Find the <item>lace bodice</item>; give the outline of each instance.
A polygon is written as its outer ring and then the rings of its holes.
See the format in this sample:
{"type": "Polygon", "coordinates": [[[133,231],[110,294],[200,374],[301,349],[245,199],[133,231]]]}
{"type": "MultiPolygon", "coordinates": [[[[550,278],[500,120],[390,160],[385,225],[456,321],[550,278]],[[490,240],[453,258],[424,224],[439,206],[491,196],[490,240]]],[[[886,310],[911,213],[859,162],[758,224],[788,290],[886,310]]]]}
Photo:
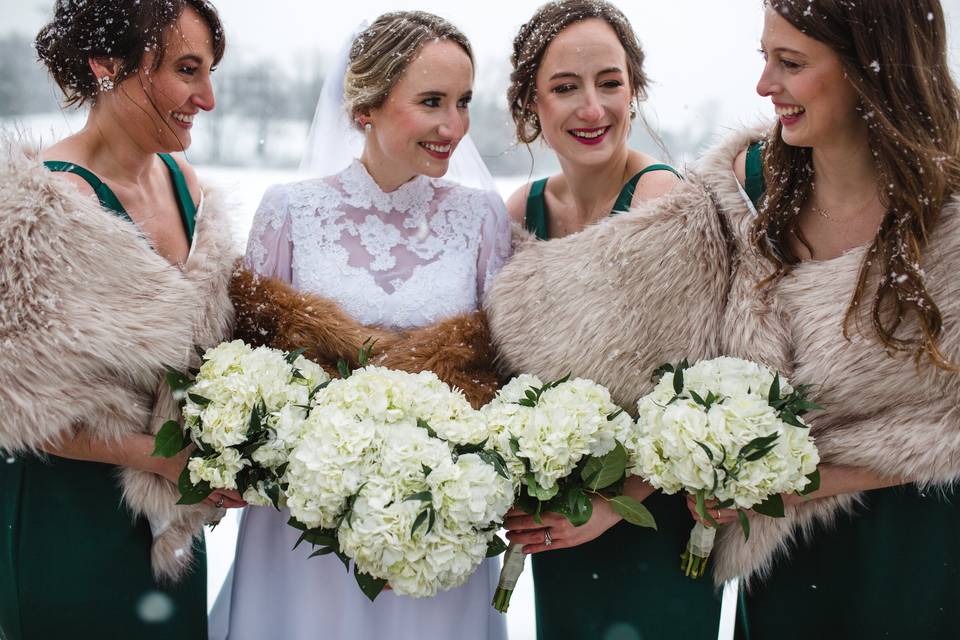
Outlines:
{"type": "Polygon", "coordinates": [[[247,266],[258,274],[280,278],[296,287],[337,301],[349,314],[362,323],[397,328],[422,326],[450,316],[477,309],[488,284],[510,254],[510,226],[502,201],[496,194],[468,188],[447,181],[419,176],[390,193],[383,193],[360,162],[356,161],[335,176],[273,186],[267,190],[254,219],[246,255],[247,266]]]}

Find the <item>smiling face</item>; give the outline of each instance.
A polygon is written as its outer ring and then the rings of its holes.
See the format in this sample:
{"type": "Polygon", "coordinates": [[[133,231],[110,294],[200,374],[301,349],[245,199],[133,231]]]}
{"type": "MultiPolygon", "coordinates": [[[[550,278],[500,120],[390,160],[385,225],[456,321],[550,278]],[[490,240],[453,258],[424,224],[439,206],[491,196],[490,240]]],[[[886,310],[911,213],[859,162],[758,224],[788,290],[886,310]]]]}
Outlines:
{"type": "Polygon", "coordinates": [[[765,58],[765,67],[757,86],[757,92],[762,96],[771,98],[782,127],[782,139],[791,146],[809,147],[866,137],[867,123],[857,111],[859,100],[856,91],[844,74],[839,56],[827,45],[801,33],[774,10],[766,9],[761,51],[765,58]]]}
{"type": "Polygon", "coordinates": [[[559,33],[546,50],[536,75],[536,96],[531,108],[538,117],[545,139],[560,157],[569,162],[594,164],[606,162],[615,154],[625,150],[630,128],[630,106],[632,97],[625,51],[613,29],[602,19],[590,19],[572,24],[559,33]]]}
{"type": "Polygon", "coordinates": [[[472,97],[473,65],[465,51],[456,43],[444,40],[434,40],[426,43],[406,68],[400,79],[391,90],[382,106],[370,110],[369,114],[360,114],[360,119],[370,124],[362,159],[369,172],[382,187],[394,188],[418,175],[441,177],[446,173],[451,155],[469,128],[469,103],[472,97]]]}
{"type": "Polygon", "coordinates": [[[140,69],[99,100],[118,110],[126,128],[141,139],[141,146],[150,151],[180,151],[189,148],[194,117],[201,111],[211,111],[215,105],[211,76],[214,57],[211,32],[207,23],[195,10],[188,6],[183,11],[179,19],[164,32],[166,50],[158,68],[154,68],[157,55],[153,53],[145,55],[140,69]]]}

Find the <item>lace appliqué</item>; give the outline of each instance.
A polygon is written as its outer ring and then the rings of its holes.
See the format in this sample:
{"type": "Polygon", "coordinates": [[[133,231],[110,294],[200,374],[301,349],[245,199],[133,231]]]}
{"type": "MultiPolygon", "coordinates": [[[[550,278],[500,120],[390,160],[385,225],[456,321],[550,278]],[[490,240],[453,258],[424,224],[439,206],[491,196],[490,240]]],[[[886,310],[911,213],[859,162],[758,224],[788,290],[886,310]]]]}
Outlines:
{"type": "MultiPolygon", "coordinates": [[[[399,328],[422,326],[443,318],[477,309],[479,293],[477,283],[486,281],[487,272],[503,263],[479,265],[486,221],[498,214],[491,206],[488,194],[451,183],[420,176],[390,193],[383,193],[358,161],[336,176],[276,187],[284,190],[292,246],[292,283],[296,288],[336,300],[346,312],[361,322],[399,328]]],[[[265,217],[258,225],[274,224],[275,217],[265,217]]],[[[249,249],[255,262],[257,250],[252,240],[249,249]]]]}

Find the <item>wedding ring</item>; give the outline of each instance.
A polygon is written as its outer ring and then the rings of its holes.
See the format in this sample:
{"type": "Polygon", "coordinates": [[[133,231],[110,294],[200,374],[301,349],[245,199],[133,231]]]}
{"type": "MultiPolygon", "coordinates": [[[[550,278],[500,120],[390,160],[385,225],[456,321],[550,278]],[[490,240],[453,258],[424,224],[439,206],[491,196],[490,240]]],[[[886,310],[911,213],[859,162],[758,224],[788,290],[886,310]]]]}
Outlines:
{"type": "Polygon", "coordinates": [[[544,540],[543,544],[548,547],[552,545],[553,541],[550,532],[549,528],[544,528],[544,540]]]}
{"type": "Polygon", "coordinates": [[[214,506],[217,508],[222,508],[224,503],[224,497],[222,494],[218,499],[214,506]]]}

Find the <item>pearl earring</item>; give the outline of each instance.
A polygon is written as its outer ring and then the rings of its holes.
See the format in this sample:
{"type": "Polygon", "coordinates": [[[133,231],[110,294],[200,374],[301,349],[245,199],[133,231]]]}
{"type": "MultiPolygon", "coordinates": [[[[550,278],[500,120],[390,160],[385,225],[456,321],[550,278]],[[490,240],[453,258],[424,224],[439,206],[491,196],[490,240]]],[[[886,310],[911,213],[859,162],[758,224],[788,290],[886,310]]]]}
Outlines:
{"type": "Polygon", "coordinates": [[[365,133],[369,133],[371,131],[373,127],[372,123],[368,121],[363,124],[363,126],[365,133]]]}

